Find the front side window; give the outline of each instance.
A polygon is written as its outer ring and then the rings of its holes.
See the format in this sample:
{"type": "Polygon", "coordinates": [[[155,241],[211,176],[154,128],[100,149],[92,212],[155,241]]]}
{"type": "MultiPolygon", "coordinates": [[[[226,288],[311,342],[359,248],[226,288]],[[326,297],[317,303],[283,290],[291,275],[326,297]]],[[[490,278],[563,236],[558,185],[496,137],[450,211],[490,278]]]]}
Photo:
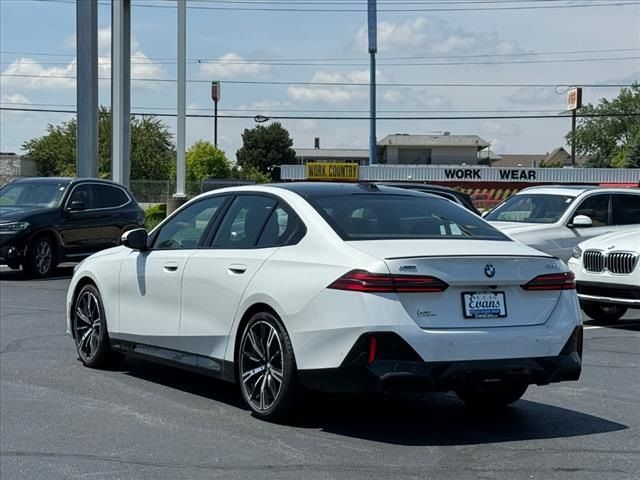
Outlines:
{"type": "Polygon", "coordinates": [[[575,197],[562,195],[544,194],[528,194],[525,193],[512,196],[485,216],[485,220],[496,221],[550,224],[559,221],[562,216],[573,201],[575,197]]]}
{"type": "Polygon", "coordinates": [[[170,219],[162,226],[155,239],[153,249],[190,249],[195,248],[200,245],[203,240],[206,229],[218,210],[223,204],[226,198],[222,196],[220,197],[209,197],[192,204],[181,211],[170,219]]]}
{"type": "Polygon", "coordinates": [[[82,184],[75,187],[72,192],[67,203],[67,207],[71,207],[72,202],[82,202],[85,210],[97,208],[95,205],[95,197],[94,193],[93,186],[89,184],[82,184]]]}
{"type": "Polygon", "coordinates": [[[640,225],[640,195],[626,194],[615,194],[613,197],[613,225],[640,225]]]}
{"type": "Polygon", "coordinates": [[[274,209],[276,201],[269,197],[254,195],[241,195],[236,198],[225,215],[214,239],[213,246],[217,248],[231,249],[256,247],[259,238],[266,224],[274,209]]]}
{"type": "Polygon", "coordinates": [[[9,183],[0,189],[0,206],[13,207],[37,207],[52,208],[58,205],[68,185],[63,183],[25,182],[17,182],[15,183],[9,183]]]}
{"type": "Polygon", "coordinates": [[[609,205],[610,195],[605,194],[591,196],[582,201],[582,202],[573,214],[574,218],[579,215],[583,215],[588,216],[592,221],[593,227],[610,225],[610,210],[609,205]]]}
{"type": "Polygon", "coordinates": [[[100,185],[96,184],[94,187],[96,208],[115,208],[123,205],[129,202],[129,196],[120,188],[108,185],[100,185]]]}
{"type": "Polygon", "coordinates": [[[310,202],[344,240],[402,239],[465,238],[496,240],[507,240],[506,236],[473,214],[444,199],[430,197],[383,194],[359,194],[355,195],[340,195],[310,198],[310,202]]]}

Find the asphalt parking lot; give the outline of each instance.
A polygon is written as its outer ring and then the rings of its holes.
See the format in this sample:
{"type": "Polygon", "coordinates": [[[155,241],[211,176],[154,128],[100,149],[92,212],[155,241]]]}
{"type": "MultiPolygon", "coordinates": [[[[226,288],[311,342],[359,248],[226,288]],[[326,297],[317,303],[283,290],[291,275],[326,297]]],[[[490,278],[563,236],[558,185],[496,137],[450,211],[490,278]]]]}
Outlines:
{"type": "Polygon", "coordinates": [[[60,268],[53,279],[28,280],[19,273],[0,268],[0,476],[3,480],[47,478],[192,479],[208,478],[341,479],[375,478],[458,479],[637,479],[640,468],[640,313],[637,309],[615,324],[600,327],[586,323],[583,376],[580,381],[529,389],[523,400],[501,413],[468,412],[454,396],[442,394],[421,397],[382,399],[312,395],[304,412],[290,425],[276,425],[255,420],[244,408],[234,387],[208,378],[129,358],[118,371],[96,371],[81,366],[72,341],[64,332],[64,301],[71,268],[60,268]]]}

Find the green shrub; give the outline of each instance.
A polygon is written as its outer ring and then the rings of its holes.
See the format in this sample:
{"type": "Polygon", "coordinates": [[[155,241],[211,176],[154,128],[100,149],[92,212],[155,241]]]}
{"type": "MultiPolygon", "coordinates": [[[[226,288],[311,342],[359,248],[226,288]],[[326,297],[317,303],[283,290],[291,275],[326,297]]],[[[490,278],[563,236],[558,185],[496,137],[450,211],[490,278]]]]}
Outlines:
{"type": "Polygon", "coordinates": [[[150,231],[154,228],[166,218],[166,204],[160,204],[149,207],[145,212],[145,226],[148,231],[150,231]]]}

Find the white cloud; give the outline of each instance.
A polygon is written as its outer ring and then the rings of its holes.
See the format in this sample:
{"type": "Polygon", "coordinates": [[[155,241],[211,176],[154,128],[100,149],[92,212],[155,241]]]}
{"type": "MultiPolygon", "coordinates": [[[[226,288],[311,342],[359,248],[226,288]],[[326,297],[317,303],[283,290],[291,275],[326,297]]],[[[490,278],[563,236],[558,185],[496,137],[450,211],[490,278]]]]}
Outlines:
{"type": "MultiPolygon", "coordinates": [[[[335,83],[344,85],[326,85],[292,86],[288,87],[287,91],[288,97],[295,101],[306,102],[316,102],[334,104],[368,99],[369,92],[366,87],[358,86],[351,86],[348,84],[365,84],[369,82],[369,70],[360,70],[345,73],[341,72],[329,72],[319,71],[314,74],[311,80],[312,83],[335,83]]],[[[376,75],[379,82],[383,82],[387,80],[380,71],[376,71],[376,75]]]]}
{"type": "Polygon", "coordinates": [[[557,93],[556,92],[553,87],[525,87],[517,89],[512,95],[504,97],[504,100],[512,104],[542,106],[557,106],[559,111],[563,110],[565,106],[565,96],[557,93]]]}
{"type": "Polygon", "coordinates": [[[26,97],[19,93],[17,93],[12,95],[4,94],[0,96],[0,103],[7,104],[28,105],[33,103],[26,97]]]}
{"type": "Polygon", "coordinates": [[[493,120],[488,120],[482,123],[481,130],[482,132],[494,135],[517,135],[522,132],[518,124],[512,123],[506,125],[500,122],[493,120]]]}
{"type": "MultiPolygon", "coordinates": [[[[515,42],[502,40],[497,32],[467,31],[457,28],[451,27],[449,23],[442,21],[434,21],[421,16],[402,22],[393,22],[383,21],[378,23],[378,50],[383,53],[394,52],[400,52],[427,55],[446,55],[472,53],[479,54],[506,54],[517,53],[521,51],[515,42]]],[[[366,51],[368,40],[367,27],[363,26],[356,33],[353,48],[358,51],[366,51]]]]}
{"type": "Polygon", "coordinates": [[[28,89],[66,89],[75,87],[76,64],[75,60],[71,61],[67,66],[59,66],[47,67],[30,58],[18,58],[5,69],[2,73],[2,83],[5,88],[10,87],[18,87],[28,89]]]}
{"type": "Polygon", "coordinates": [[[226,79],[234,77],[251,78],[260,78],[266,76],[271,70],[271,66],[263,64],[249,62],[245,60],[238,54],[231,52],[222,56],[215,62],[204,62],[200,64],[200,72],[204,75],[211,77],[213,79],[226,79]]]}

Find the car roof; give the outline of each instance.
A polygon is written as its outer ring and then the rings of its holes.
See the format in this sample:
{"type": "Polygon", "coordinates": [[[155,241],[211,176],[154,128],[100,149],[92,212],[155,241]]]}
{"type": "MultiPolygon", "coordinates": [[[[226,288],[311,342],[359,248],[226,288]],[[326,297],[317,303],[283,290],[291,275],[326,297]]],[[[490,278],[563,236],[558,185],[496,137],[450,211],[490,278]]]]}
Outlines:
{"type": "Polygon", "coordinates": [[[79,178],[65,177],[20,177],[13,180],[11,183],[25,183],[27,182],[32,183],[55,184],[61,184],[68,185],[81,183],[85,182],[98,183],[109,185],[114,185],[126,188],[122,185],[111,180],[88,177],[79,178]]]}
{"type": "Polygon", "coordinates": [[[621,192],[636,192],[637,189],[626,188],[604,187],[580,185],[549,185],[547,186],[535,186],[526,188],[517,193],[520,194],[536,194],[559,195],[577,197],[584,193],[597,191],[605,193],[608,192],[614,193],[621,192]]]}
{"type": "Polygon", "coordinates": [[[419,183],[415,182],[411,183],[405,182],[386,182],[372,182],[379,186],[383,185],[385,186],[397,188],[414,189],[424,189],[443,192],[455,194],[465,193],[457,190],[448,186],[436,185],[425,183],[419,183]]]}
{"type": "Polygon", "coordinates": [[[60,183],[68,185],[74,180],[68,177],[20,177],[14,179],[9,183],[23,183],[27,182],[31,183],[56,184],[60,184],[60,183]]]}
{"type": "Polygon", "coordinates": [[[383,193],[404,195],[411,196],[425,196],[429,194],[409,189],[403,189],[371,183],[346,183],[324,182],[293,182],[287,183],[270,184],[270,186],[291,191],[303,197],[315,196],[347,195],[352,194],[375,193],[383,193]]]}

